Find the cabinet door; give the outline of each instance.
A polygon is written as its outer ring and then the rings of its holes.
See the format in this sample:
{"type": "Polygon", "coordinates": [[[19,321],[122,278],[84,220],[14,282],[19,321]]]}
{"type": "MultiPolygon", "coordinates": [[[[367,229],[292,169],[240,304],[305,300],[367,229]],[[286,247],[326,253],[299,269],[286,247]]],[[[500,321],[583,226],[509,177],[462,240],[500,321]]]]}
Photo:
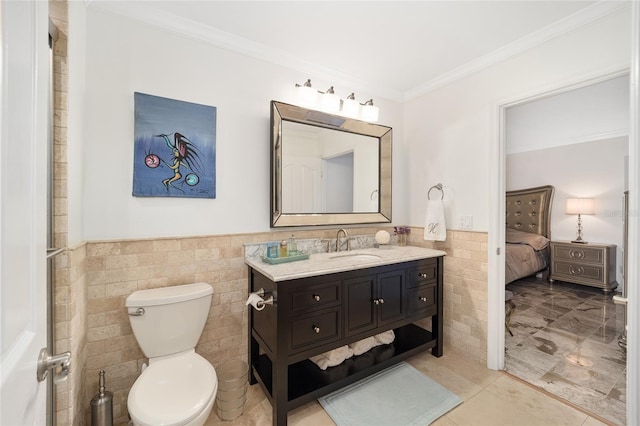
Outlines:
{"type": "Polygon", "coordinates": [[[345,335],[346,337],[370,330],[376,327],[376,316],[377,310],[374,309],[374,303],[376,280],[376,275],[368,275],[343,281],[344,290],[345,322],[345,335]]]}
{"type": "Polygon", "coordinates": [[[386,273],[380,274],[377,281],[377,299],[378,303],[373,302],[378,311],[378,326],[381,327],[386,324],[401,320],[406,316],[405,312],[404,289],[405,274],[403,269],[386,273]]]}

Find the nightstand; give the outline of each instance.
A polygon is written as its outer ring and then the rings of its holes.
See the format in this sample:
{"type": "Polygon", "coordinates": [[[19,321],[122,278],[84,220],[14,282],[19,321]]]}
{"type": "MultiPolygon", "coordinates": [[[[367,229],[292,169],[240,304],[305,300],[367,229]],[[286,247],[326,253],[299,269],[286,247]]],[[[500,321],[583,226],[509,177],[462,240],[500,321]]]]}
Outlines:
{"type": "Polygon", "coordinates": [[[616,245],[610,244],[578,243],[573,243],[566,241],[554,241],[550,242],[551,254],[550,282],[557,280],[601,288],[605,293],[617,288],[616,275],[616,245]]]}

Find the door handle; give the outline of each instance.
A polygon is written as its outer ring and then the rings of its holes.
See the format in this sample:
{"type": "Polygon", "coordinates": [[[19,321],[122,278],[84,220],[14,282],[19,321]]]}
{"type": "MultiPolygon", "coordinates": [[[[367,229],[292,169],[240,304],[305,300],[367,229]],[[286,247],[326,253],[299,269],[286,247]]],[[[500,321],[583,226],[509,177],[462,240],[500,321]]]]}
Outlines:
{"type": "Polygon", "coordinates": [[[42,348],[39,355],[37,363],[37,379],[40,383],[45,380],[50,370],[55,370],[60,366],[60,371],[56,373],[53,379],[56,384],[66,380],[70,371],[71,363],[71,352],[66,352],[56,355],[51,356],[46,348],[42,348]]]}

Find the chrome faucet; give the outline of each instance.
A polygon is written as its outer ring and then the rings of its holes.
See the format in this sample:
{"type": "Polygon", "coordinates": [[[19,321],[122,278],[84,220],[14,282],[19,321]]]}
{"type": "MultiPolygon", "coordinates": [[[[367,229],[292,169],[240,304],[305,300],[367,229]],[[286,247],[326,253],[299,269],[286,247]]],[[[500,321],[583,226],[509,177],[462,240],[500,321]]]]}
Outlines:
{"type": "Polygon", "coordinates": [[[336,240],[336,250],[334,251],[339,252],[341,249],[340,238],[340,234],[343,233],[345,238],[347,242],[347,251],[350,251],[351,249],[350,243],[350,239],[347,232],[344,228],[342,228],[337,231],[336,240]]]}

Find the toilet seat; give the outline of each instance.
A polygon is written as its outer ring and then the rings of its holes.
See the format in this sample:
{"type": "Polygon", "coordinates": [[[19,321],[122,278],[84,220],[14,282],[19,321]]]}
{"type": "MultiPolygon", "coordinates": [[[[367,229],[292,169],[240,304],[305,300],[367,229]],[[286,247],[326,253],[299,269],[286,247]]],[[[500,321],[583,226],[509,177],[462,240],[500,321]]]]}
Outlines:
{"type": "Polygon", "coordinates": [[[128,396],[128,404],[129,412],[135,424],[143,426],[171,426],[184,425],[195,419],[209,406],[217,391],[217,376],[213,367],[205,358],[193,352],[152,361],[134,384],[128,396]]]}

